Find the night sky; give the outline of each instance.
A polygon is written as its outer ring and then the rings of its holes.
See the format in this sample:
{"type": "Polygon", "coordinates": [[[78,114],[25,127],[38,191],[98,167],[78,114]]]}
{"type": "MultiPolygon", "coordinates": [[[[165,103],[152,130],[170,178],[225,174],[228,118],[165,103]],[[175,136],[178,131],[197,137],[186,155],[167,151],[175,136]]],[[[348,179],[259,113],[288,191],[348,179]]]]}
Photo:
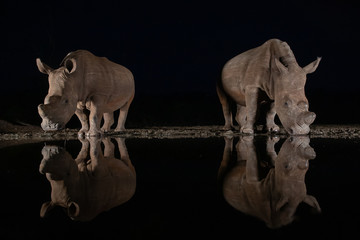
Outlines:
{"type": "MultiPolygon", "coordinates": [[[[40,124],[41,120],[37,113],[37,105],[43,101],[48,89],[47,77],[38,71],[34,60],[39,57],[50,66],[56,69],[67,52],[85,48],[98,56],[103,56],[130,69],[135,77],[136,91],[135,100],[130,108],[127,127],[137,127],[159,125],[182,125],[223,124],[221,106],[217,98],[215,86],[225,62],[240,53],[263,44],[267,39],[278,38],[287,42],[292,49],[300,66],[305,66],[319,56],[323,58],[315,73],[308,75],[306,90],[311,110],[318,114],[315,123],[360,123],[359,105],[360,101],[359,57],[360,51],[359,23],[360,8],[352,1],[347,0],[309,1],[208,1],[167,1],[160,3],[152,1],[141,2],[135,1],[94,1],[90,0],[78,1],[38,1],[6,0],[1,2],[0,10],[2,38],[1,77],[0,119],[40,124]]],[[[78,121],[73,121],[76,128],[78,121]]]]}

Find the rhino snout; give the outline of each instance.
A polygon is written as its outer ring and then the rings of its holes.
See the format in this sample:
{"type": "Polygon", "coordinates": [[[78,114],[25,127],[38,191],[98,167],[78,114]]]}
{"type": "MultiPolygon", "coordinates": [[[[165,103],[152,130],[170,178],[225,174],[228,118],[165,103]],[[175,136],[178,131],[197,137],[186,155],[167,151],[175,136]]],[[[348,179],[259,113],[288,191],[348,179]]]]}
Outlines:
{"type": "Polygon", "coordinates": [[[62,124],[53,122],[51,120],[47,119],[43,119],[42,123],[41,124],[42,129],[45,131],[54,131],[63,129],[63,128],[62,124]]]}
{"type": "Polygon", "coordinates": [[[41,152],[43,156],[43,158],[47,160],[48,159],[52,157],[54,155],[59,154],[59,147],[57,146],[51,145],[47,145],[45,146],[44,146],[41,152]]]}
{"type": "Polygon", "coordinates": [[[41,105],[38,105],[38,112],[42,120],[41,126],[44,131],[51,131],[60,130],[64,128],[64,124],[62,124],[56,121],[51,120],[48,111],[45,109],[47,106],[43,104],[39,104],[41,105]]]}

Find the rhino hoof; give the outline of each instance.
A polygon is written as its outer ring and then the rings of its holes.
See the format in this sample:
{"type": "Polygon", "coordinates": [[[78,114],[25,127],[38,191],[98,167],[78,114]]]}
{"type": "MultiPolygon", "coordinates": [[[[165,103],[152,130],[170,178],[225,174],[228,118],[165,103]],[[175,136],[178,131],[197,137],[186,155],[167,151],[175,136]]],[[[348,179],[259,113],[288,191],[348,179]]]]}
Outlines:
{"type": "Polygon", "coordinates": [[[267,140],[267,141],[269,144],[272,143],[276,144],[280,139],[279,136],[275,135],[270,135],[267,140]]]}
{"type": "Polygon", "coordinates": [[[226,131],[231,130],[235,129],[234,128],[234,126],[230,125],[224,125],[222,129],[226,131]]]}
{"type": "Polygon", "coordinates": [[[82,138],[85,137],[85,131],[81,131],[81,129],[78,133],[78,137],[82,138]]]}
{"type": "Polygon", "coordinates": [[[281,130],[280,129],[276,124],[275,126],[271,127],[268,128],[268,131],[272,133],[277,133],[281,130]]]}
{"type": "Polygon", "coordinates": [[[90,131],[86,133],[86,137],[100,137],[104,134],[102,132],[98,131],[90,131]]]}
{"type": "Polygon", "coordinates": [[[253,134],[254,132],[254,130],[250,128],[242,128],[241,131],[243,134],[253,134]]]}

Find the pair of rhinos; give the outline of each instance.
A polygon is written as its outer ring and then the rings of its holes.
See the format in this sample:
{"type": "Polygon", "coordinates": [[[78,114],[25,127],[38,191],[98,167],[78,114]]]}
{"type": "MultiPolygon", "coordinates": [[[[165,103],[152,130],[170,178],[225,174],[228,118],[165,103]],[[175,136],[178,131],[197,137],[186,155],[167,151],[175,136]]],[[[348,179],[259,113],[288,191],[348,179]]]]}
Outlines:
{"type": "MultiPolygon", "coordinates": [[[[274,147],[280,138],[269,136],[266,141],[257,141],[255,146],[253,136],[240,136],[236,146],[236,155],[232,154],[233,150],[233,138],[225,138],[225,145],[222,160],[218,170],[218,180],[222,187],[223,194],[226,201],[237,210],[249,215],[254,216],[264,221],[269,228],[278,228],[289,224],[295,219],[298,206],[303,202],[314,208],[318,213],[322,211],[315,197],[307,194],[305,176],[309,166],[309,160],[317,157],[314,149],[309,145],[310,141],[309,136],[291,136],[286,139],[277,154],[274,147]],[[263,154],[257,154],[258,151],[262,151],[266,149],[267,157],[263,154]],[[265,177],[259,176],[264,170],[268,173],[265,177]]],[[[40,215],[45,218],[57,205],[64,208],[71,219],[81,221],[90,221],[102,212],[107,211],[130,200],[136,192],[136,171],[132,164],[123,138],[115,138],[120,154],[120,159],[115,157],[115,147],[111,138],[78,138],[82,143],[82,147],[78,155],[75,159],[64,148],[53,145],[47,145],[43,147],[42,152],[43,157],[38,170],[45,175],[51,185],[51,200],[44,203],[41,208],[40,215]],[[105,146],[102,152],[101,141],[105,146]]]]}
{"type": "MultiPolygon", "coordinates": [[[[259,104],[270,103],[266,119],[266,126],[268,131],[277,133],[280,129],[274,120],[277,114],[285,130],[292,135],[308,134],[316,115],[308,110],[308,101],[305,95],[304,89],[306,81],[306,75],[315,71],[321,59],[319,57],[313,62],[302,68],[298,64],[292,51],[287,43],[277,39],[270,39],[260,46],[238,55],[227,62],[222,71],[222,77],[216,88],[222,107],[225,123],[224,130],[233,128],[231,105],[234,101],[238,109],[235,118],[242,133],[253,134],[259,104]]],[[[97,136],[108,131],[114,122],[113,112],[120,109],[119,119],[115,131],[125,131],[125,123],[129,107],[134,97],[135,91],[134,77],[128,69],[103,57],[98,57],[85,50],[79,50],[70,53],[64,58],[59,69],[53,69],[45,64],[38,58],[36,61],[39,71],[49,75],[49,90],[43,104],[38,105],[38,112],[42,119],[41,127],[46,131],[63,129],[75,112],[82,125],[78,135],[97,136]],[[99,128],[103,116],[104,121],[103,126],[99,128]]]]}

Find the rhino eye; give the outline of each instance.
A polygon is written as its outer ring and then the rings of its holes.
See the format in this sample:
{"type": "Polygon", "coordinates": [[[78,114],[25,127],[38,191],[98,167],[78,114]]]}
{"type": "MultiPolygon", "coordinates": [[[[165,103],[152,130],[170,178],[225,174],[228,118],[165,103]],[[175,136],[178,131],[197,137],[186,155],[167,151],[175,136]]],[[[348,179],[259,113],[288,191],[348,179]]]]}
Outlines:
{"type": "Polygon", "coordinates": [[[68,99],[64,99],[63,102],[64,104],[68,104],[68,99]]]}
{"type": "Polygon", "coordinates": [[[284,107],[289,107],[293,105],[293,104],[292,100],[288,97],[286,97],[282,100],[284,101],[283,105],[284,103],[284,107]]]}
{"type": "Polygon", "coordinates": [[[285,170],[290,170],[292,168],[290,164],[287,163],[285,164],[284,165],[285,170]]]}

